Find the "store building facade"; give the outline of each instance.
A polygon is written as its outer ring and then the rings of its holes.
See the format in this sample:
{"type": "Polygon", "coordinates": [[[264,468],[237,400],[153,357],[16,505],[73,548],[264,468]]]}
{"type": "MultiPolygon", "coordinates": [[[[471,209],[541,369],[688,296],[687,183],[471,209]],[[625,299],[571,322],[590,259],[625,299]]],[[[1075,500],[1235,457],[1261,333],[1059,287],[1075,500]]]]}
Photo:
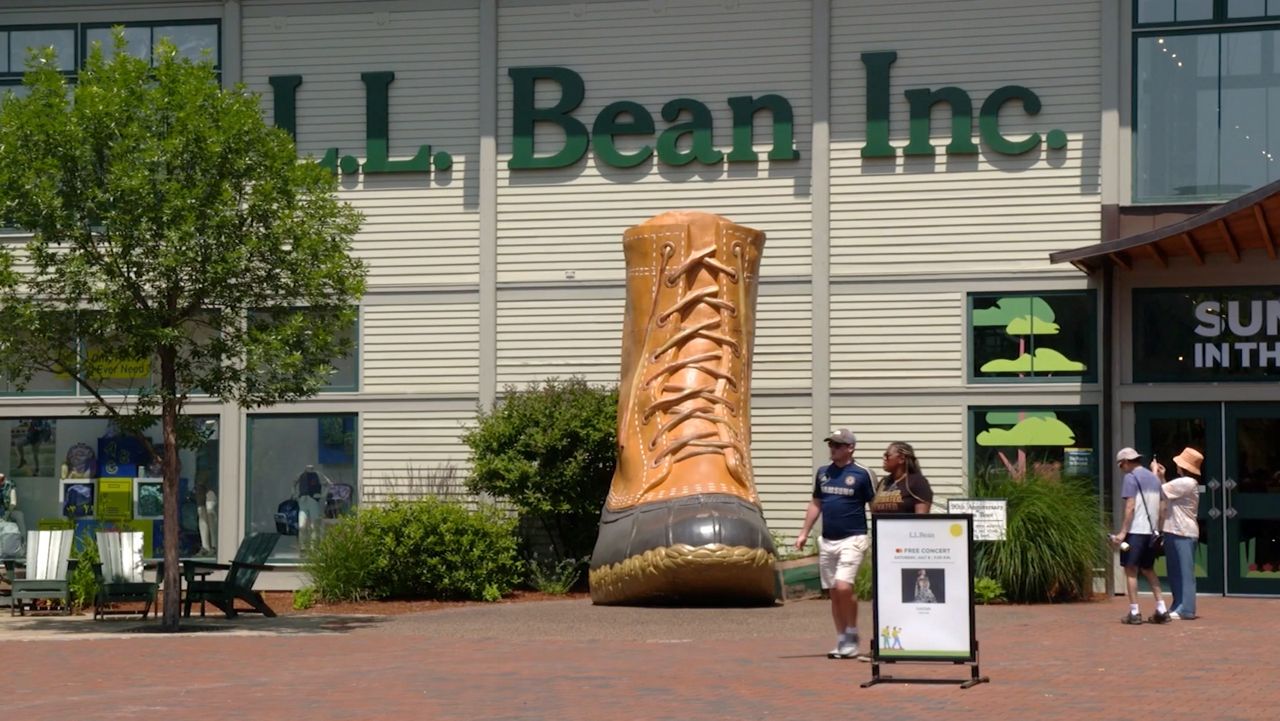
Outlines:
{"type": "MultiPolygon", "coordinates": [[[[1118,484],[1108,459],[1119,445],[1170,444],[1156,421],[1200,412],[1208,455],[1237,476],[1222,419],[1256,416],[1265,435],[1280,418],[1274,369],[1226,378],[1159,364],[1165,336],[1136,338],[1138,313],[1164,318],[1186,310],[1182,287],[1219,288],[1220,303],[1279,300],[1272,262],[1263,247],[1239,249],[1240,259],[1127,253],[1124,268],[1099,246],[1193,216],[1275,180],[1269,142],[1280,124],[1266,113],[1280,97],[1280,8],[1219,1],[1046,1],[640,0],[557,2],[546,0],[105,2],[55,0],[0,12],[5,59],[0,82],[16,83],[24,47],[65,43],[68,74],[106,26],[124,24],[139,47],[162,35],[214,52],[223,80],[261,94],[265,117],[295,134],[301,155],[321,159],[338,172],[342,195],[366,215],[355,251],[370,265],[369,292],[360,309],[357,355],[340,365],[331,388],[313,399],[259,413],[211,403],[192,404],[218,430],[209,448],[183,457],[192,517],[200,508],[221,539],[274,528],[277,505],[311,484],[307,466],[358,505],[419,492],[467,464],[461,429],[507,386],[572,375],[616,383],[624,291],[621,231],[666,209],[713,211],[768,233],[759,292],[753,392],[753,457],[766,518],[783,535],[795,535],[808,501],[812,465],[826,455],[818,439],[833,425],[855,430],[862,461],[874,465],[890,440],[912,442],[941,498],[963,496],[980,473],[1011,468],[1093,478],[1111,504],[1118,484]],[[1219,116],[1233,112],[1249,123],[1248,141],[1219,132],[1219,116]]],[[[51,377],[44,386],[0,397],[11,448],[0,464],[18,483],[27,520],[61,516],[63,461],[78,442],[98,453],[107,424],[78,416],[76,388],[51,377]]],[[[1207,535],[1206,559],[1244,536],[1224,527],[1207,535]]],[[[1222,566],[1221,591],[1275,593],[1280,581],[1239,587],[1222,566]]],[[[1249,460],[1279,472],[1280,458],[1249,460]]],[[[283,561],[298,553],[292,540],[279,550],[283,561]]],[[[236,544],[212,541],[225,559],[236,544]]],[[[1258,529],[1277,529],[1275,512],[1258,529]]]]}

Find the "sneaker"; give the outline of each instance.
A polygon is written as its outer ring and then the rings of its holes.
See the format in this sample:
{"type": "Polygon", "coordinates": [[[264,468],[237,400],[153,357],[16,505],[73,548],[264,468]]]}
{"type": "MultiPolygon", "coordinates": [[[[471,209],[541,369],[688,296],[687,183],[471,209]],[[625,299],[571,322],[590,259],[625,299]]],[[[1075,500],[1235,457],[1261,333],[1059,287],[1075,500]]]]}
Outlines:
{"type": "Polygon", "coordinates": [[[1131,613],[1122,618],[1122,623],[1128,625],[1141,625],[1143,622],[1141,615],[1136,613],[1131,613]]]}
{"type": "Polygon", "coordinates": [[[854,658],[857,654],[857,645],[851,642],[846,641],[839,644],[836,648],[829,652],[828,657],[834,659],[843,659],[854,658]]]}
{"type": "Polygon", "coordinates": [[[1169,621],[1175,621],[1182,620],[1182,616],[1176,611],[1170,611],[1167,615],[1169,621]]]}
{"type": "Polygon", "coordinates": [[[1167,623],[1172,619],[1168,612],[1163,613],[1155,612],[1146,620],[1150,623],[1157,624],[1163,624],[1167,623]]]}

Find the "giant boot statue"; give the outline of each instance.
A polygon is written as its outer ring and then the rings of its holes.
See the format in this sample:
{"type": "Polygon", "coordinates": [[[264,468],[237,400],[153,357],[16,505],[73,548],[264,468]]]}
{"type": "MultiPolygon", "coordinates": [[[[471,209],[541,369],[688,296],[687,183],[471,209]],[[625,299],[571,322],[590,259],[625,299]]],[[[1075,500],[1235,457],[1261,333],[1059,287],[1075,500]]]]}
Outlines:
{"type": "Polygon", "coordinates": [[[707,213],[673,212],[662,214],[626,231],[627,304],[623,331],[618,422],[618,459],[590,567],[591,595],[596,604],[660,602],[767,603],[774,599],[774,548],[759,506],[750,457],[750,378],[759,267],[765,234],[707,213]]]}

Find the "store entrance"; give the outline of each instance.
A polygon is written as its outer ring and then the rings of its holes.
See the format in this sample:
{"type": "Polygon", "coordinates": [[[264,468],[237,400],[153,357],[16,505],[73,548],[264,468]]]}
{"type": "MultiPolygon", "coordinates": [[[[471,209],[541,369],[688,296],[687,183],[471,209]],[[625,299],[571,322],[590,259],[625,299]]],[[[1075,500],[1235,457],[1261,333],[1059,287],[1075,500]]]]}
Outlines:
{"type": "Polygon", "coordinates": [[[1280,595],[1280,403],[1203,403],[1195,404],[1142,404],[1137,407],[1136,439],[1140,451],[1153,454],[1173,473],[1171,459],[1188,445],[1201,450],[1205,455],[1199,511],[1200,539],[1195,555],[1198,591],[1237,595],[1280,595]]]}

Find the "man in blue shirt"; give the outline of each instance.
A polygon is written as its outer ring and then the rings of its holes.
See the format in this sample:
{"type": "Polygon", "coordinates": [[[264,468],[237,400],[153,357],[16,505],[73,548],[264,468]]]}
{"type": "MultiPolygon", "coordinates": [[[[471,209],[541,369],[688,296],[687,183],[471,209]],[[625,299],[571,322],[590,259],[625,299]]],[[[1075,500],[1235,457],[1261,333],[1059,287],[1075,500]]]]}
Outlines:
{"type": "Polygon", "coordinates": [[[1153,472],[1140,463],[1141,456],[1135,449],[1126,447],[1118,451],[1116,459],[1118,468],[1124,473],[1121,495],[1125,503],[1124,515],[1119,531],[1111,536],[1112,542],[1121,548],[1120,561],[1125,571],[1130,612],[1121,621],[1126,624],[1135,625],[1143,623],[1138,604],[1137,585],[1139,571],[1147,578],[1156,601],[1155,613],[1147,620],[1152,623],[1165,623],[1170,620],[1161,592],[1158,578],[1153,569],[1157,554],[1151,542],[1159,535],[1158,521],[1161,498],[1161,483],[1153,472]]]}
{"type": "Polygon", "coordinates": [[[859,567],[870,546],[867,530],[866,505],[874,497],[875,477],[871,469],[852,460],[857,438],[848,429],[840,428],[826,437],[832,463],[818,469],[815,475],[813,493],[802,528],[796,540],[796,549],[804,549],[811,529],[818,517],[822,517],[822,534],[819,540],[819,559],[821,583],[829,592],[837,637],[836,647],[827,655],[831,658],[851,658],[857,655],[859,640],[857,625],[858,604],[854,584],[859,567]]]}

